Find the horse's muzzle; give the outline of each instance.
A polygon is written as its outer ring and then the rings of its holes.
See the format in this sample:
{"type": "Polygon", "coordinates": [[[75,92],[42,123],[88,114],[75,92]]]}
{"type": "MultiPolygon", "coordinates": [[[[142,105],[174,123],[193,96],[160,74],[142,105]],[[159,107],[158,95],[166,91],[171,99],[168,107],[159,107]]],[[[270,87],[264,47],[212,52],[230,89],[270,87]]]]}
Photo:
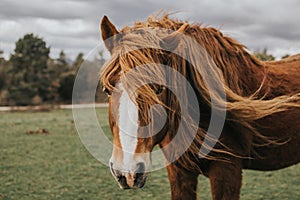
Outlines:
{"type": "Polygon", "coordinates": [[[134,173],[127,172],[123,172],[117,169],[114,169],[113,167],[113,163],[110,163],[110,166],[111,172],[114,177],[118,182],[121,189],[133,189],[142,188],[145,184],[147,177],[147,173],[145,173],[145,164],[143,163],[139,163],[138,162],[137,167],[134,173]]]}

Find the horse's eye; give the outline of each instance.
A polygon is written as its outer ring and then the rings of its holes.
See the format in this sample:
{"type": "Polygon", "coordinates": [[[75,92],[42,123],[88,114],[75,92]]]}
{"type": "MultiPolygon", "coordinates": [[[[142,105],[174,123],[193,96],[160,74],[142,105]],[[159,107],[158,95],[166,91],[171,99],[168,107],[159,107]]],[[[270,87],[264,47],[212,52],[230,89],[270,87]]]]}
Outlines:
{"type": "Polygon", "coordinates": [[[164,89],[164,87],[163,86],[159,86],[156,90],[155,93],[158,95],[162,93],[164,89]]]}
{"type": "Polygon", "coordinates": [[[103,92],[107,94],[109,97],[111,94],[110,90],[104,87],[103,90],[103,92]]]}

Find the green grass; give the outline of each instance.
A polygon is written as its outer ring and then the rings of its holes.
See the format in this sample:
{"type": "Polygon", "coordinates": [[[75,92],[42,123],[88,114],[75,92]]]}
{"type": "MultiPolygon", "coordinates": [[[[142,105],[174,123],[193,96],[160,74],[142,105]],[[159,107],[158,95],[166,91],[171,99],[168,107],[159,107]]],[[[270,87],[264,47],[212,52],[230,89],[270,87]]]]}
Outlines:
{"type": "MultiPolygon", "coordinates": [[[[71,110],[55,110],[50,112],[38,112],[34,113],[22,112],[4,112],[0,113],[0,199],[36,199],[40,200],[45,199],[148,199],[170,199],[170,191],[166,171],[165,169],[153,172],[147,181],[146,185],[143,189],[135,190],[121,190],[110,174],[109,168],[96,160],[89,154],[81,143],[75,129],[71,110]],[[47,135],[27,135],[25,131],[36,130],[39,128],[45,128],[51,133],[47,135]]],[[[272,172],[264,172],[244,171],[243,189],[242,190],[241,199],[251,200],[256,199],[300,199],[300,164],[292,167],[280,171],[272,172]]],[[[208,180],[203,177],[199,177],[199,184],[198,193],[201,199],[209,199],[211,198],[208,180]]],[[[106,109],[99,109],[99,120],[107,122],[106,109]]]]}

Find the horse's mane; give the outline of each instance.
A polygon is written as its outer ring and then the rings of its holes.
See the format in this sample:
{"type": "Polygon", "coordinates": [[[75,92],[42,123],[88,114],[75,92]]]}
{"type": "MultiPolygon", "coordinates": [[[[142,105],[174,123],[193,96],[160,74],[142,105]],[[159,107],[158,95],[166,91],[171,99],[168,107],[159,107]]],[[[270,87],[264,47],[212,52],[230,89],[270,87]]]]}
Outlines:
{"type": "MultiPolygon", "coordinates": [[[[119,46],[115,47],[112,57],[107,63],[101,74],[101,81],[106,88],[114,89],[116,81],[124,74],[122,80],[128,87],[134,83],[132,76],[126,76],[126,72],[136,66],[154,63],[160,63],[165,64],[180,72],[183,76],[188,78],[193,88],[197,90],[205,104],[209,107],[211,98],[215,98],[220,104],[226,105],[217,109],[225,109],[228,117],[227,120],[237,123],[250,130],[252,134],[268,142],[272,141],[265,137],[255,129],[255,122],[258,120],[276,113],[281,112],[294,107],[299,107],[300,94],[287,94],[287,96],[279,96],[272,99],[264,99],[267,92],[267,87],[265,81],[266,73],[264,63],[258,60],[246,50],[245,46],[231,38],[223,35],[219,30],[209,27],[203,27],[198,24],[193,24],[169,18],[168,14],[160,17],[152,16],[142,22],[136,22],[133,27],[126,27],[121,30],[122,37],[119,46]],[[213,69],[209,69],[210,65],[202,66],[203,59],[209,59],[204,55],[196,55],[191,49],[191,45],[186,40],[182,40],[177,50],[194,61],[194,67],[189,66],[189,62],[184,62],[183,59],[171,53],[167,53],[160,49],[160,43],[170,32],[157,33],[157,28],[176,31],[184,25],[186,26],[184,33],[198,42],[212,59],[217,67],[217,70],[213,69]],[[216,93],[211,93],[206,86],[205,79],[213,79],[220,76],[226,95],[226,101],[216,93]],[[254,85],[250,85],[253,80],[252,75],[256,75],[262,81],[258,84],[253,82],[254,85]],[[200,74],[194,69],[195,67],[204,72],[200,74]],[[141,48],[148,45],[151,44],[152,48],[141,48]],[[241,74],[245,74],[242,80],[241,74]]],[[[151,104],[156,103],[160,103],[155,94],[150,87],[146,88],[140,91],[143,101],[151,104]]],[[[152,65],[151,72],[147,75],[143,74],[142,80],[153,80],[154,82],[158,79],[164,80],[164,76],[160,72],[159,66],[152,65]]],[[[195,155],[199,155],[199,145],[203,145],[204,132],[200,131],[198,136],[190,148],[195,155]]],[[[189,162],[191,158],[183,157],[184,162],[189,162]]],[[[180,86],[174,78],[174,84],[180,86]]],[[[177,102],[171,98],[169,102],[177,102]]],[[[230,153],[229,150],[222,153],[230,153]]]]}

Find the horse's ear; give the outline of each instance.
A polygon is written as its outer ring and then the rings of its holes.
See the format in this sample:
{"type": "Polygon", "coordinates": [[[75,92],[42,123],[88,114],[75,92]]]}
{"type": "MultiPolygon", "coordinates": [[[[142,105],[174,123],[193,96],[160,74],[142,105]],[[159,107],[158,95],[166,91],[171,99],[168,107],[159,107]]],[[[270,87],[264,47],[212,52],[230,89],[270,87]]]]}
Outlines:
{"type": "Polygon", "coordinates": [[[172,51],[177,48],[177,47],[179,44],[182,37],[182,36],[188,27],[189,26],[187,22],[180,27],[180,28],[164,38],[160,41],[160,46],[166,50],[171,51],[172,51]]]}
{"type": "Polygon", "coordinates": [[[111,23],[107,16],[104,16],[101,21],[100,27],[102,35],[102,38],[104,42],[106,47],[111,54],[113,49],[116,46],[117,42],[117,37],[113,37],[118,35],[116,34],[120,34],[119,33],[115,26],[111,23]]]}

